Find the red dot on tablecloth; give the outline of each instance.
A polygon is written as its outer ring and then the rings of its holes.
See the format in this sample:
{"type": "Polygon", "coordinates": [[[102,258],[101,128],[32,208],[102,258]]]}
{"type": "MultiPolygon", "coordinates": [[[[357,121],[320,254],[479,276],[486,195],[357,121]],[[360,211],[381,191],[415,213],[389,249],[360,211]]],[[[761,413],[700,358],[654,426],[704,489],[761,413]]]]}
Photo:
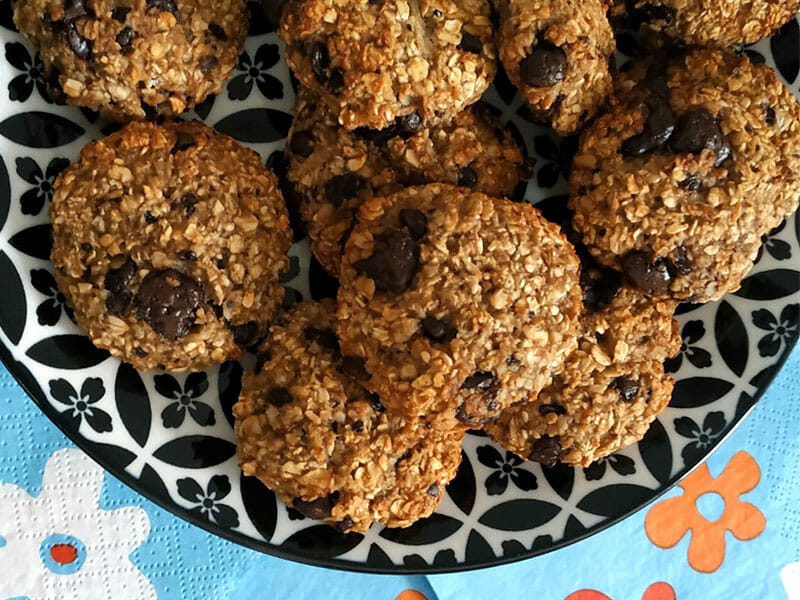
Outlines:
{"type": "Polygon", "coordinates": [[[55,562],[61,564],[68,564],[74,562],[77,557],[77,550],[72,544],[56,544],[50,548],[50,555],[55,562]]]}

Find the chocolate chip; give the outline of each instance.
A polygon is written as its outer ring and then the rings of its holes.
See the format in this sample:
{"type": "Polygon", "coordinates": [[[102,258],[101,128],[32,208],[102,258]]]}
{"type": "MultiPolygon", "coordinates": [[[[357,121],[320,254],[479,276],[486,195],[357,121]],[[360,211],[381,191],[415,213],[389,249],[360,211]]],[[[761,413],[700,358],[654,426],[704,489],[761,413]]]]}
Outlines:
{"type": "Polygon", "coordinates": [[[327,47],[325,44],[317,42],[310,47],[309,56],[312,71],[319,83],[324,84],[327,82],[328,78],[326,71],[330,64],[330,55],[327,47]]]}
{"type": "Polygon", "coordinates": [[[420,210],[414,209],[402,209],[399,213],[399,222],[408,229],[414,239],[419,240],[423,238],[427,233],[427,217],[420,210]]]}
{"type": "Polygon", "coordinates": [[[680,117],[674,132],[670,138],[669,143],[670,148],[673,152],[681,154],[687,153],[696,154],[707,148],[713,151],[716,155],[715,165],[719,166],[731,155],[731,147],[722,132],[716,118],[706,108],[695,108],[680,117]]]}
{"type": "Polygon", "coordinates": [[[629,251],[619,259],[622,270],[628,281],[635,287],[646,293],[659,296],[667,295],[669,288],[669,284],[672,278],[669,272],[668,261],[662,258],[654,260],[651,252],[633,249],[629,251]]]}
{"type": "Polygon", "coordinates": [[[313,133],[309,130],[303,130],[293,133],[289,146],[292,153],[305,158],[311,155],[314,149],[314,140],[313,133]]]}
{"type": "Polygon", "coordinates": [[[618,294],[621,286],[621,276],[618,271],[598,264],[592,259],[585,264],[582,263],[579,282],[583,292],[583,303],[586,310],[590,312],[596,312],[608,306],[618,294]]]}
{"type": "Polygon", "coordinates": [[[178,10],[176,0],[146,0],[147,8],[154,8],[160,11],[169,12],[177,17],[178,10]]]}
{"type": "Polygon", "coordinates": [[[431,496],[434,497],[438,497],[440,492],[438,484],[434,481],[426,490],[426,494],[431,496]]]}
{"type": "Polygon", "coordinates": [[[357,261],[353,266],[356,272],[364,274],[373,280],[377,291],[395,294],[400,294],[408,290],[420,266],[419,255],[419,248],[416,240],[406,231],[393,230],[375,237],[373,253],[368,258],[357,261]]]}
{"type": "Polygon", "coordinates": [[[220,305],[208,300],[208,304],[210,308],[214,314],[217,318],[218,319],[222,319],[223,313],[222,307],[220,305]]]}
{"type": "Polygon", "coordinates": [[[471,188],[475,186],[478,180],[477,174],[473,168],[469,166],[465,166],[458,169],[458,184],[459,186],[471,188]]]}
{"type": "Polygon", "coordinates": [[[306,341],[310,344],[317,343],[323,348],[336,352],[339,352],[339,343],[336,334],[330,329],[323,329],[312,327],[306,327],[304,330],[304,336],[306,341]]]}
{"type": "Polygon", "coordinates": [[[139,357],[144,357],[148,356],[148,352],[137,346],[132,349],[133,354],[139,357]]]}
{"type": "Polygon", "coordinates": [[[483,46],[481,39],[477,36],[464,32],[463,31],[461,39],[458,45],[458,49],[463,50],[461,51],[477,54],[481,54],[483,46]]]}
{"type": "Polygon", "coordinates": [[[176,135],[176,141],[172,148],[170,152],[173,156],[174,155],[179,152],[184,151],[196,144],[195,138],[191,135],[185,132],[179,131],[176,135]]]}
{"type": "Polygon", "coordinates": [[[87,61],[92,58],[92,42],[83,37],[78,31],[74,23],[68,23],[65,30],[68,44],[73,52],[79,59],[87,61]]]}
{"type": "Polygon", "coordinates": [[[284,387],[274,387],[268,393],[267,398],[268,402],[274,406],[279,408],[291,402],[293,399],[288,389],[284,387]]]}
{"type": "Polygon", "coordinates": [[[339,532],[344,533],[348,530],[354,526],[354,521],[349,517],[345,517],[344,519],[336,524],[336,528],[339,532]]]}
{"type": "Polygon", "coordinates": [[[120,52],[124,55],[130,53],[133,49],[131,44],[134,37],[134,30],[130,27],[127,26],[118,32],[115,38],[116,41],[120,47],[120,52]]]}
{"type": "Polygon", "coordinates": [[[359,356],[353,355],[342,356],[339,367],[339,371],[359,381],[367,381],[371,376],[365,366],[365,359],[359,356]]]}
{"type": "Polygon", "coordinates": [[[438,343],[447,343],[456,337],[457,333],[457,329],[448,319],[438,319],[432,316],[428,315],[420,321],[421,330],[426,337],[432,341],[438,343]]]}
{"type": "Polygon", "coordinates": [[[765,122],[769,125],[774,125],[776,122],[776,115],[775,111],[772,107],[768,105],[764,107],[765,113],[765,122]]]}
{"type": "Polygon", "coordinates": [[[614,379],[611,383],[609,387],[618,390],[621,400],[629,403],[634,401],[639,389],[639,383],[629,377],[621,376],[614,379]]]}
{"type": "Polygon", "coordinates": [[[317,520],[330,517],[332,510],[336,503],[339,497],[339,492],[334,492],[324,497],[309,501],[305,501],[298,497],[292,501],[292,506],[306,517],[317,520]]]}
{"type": "Polygon", "coordinates": [[[195,195],[191,193],[186,193],[181,197],[181,202],[186,211],[186,217],[190,216],[195,210],[195,206],[199,201],[195,195]]]}
{"type": "Polygon", "coordinates": [[[178,258],[183,261],[193,261],[197,259],[195,252],[188,250],[183,250],[178,253],[178,258]]]}
{"type": "Polygon", "coordinates": [[[689,191],[698,191],[702,187],[696,176],[692,175],[681,181],[678,185],[683,188],[689,191]]]}
{"type": "Polygon", "coordinates": [[[195,321],[195,313],[202,301],[202,289],[197,281],[174,269],[151,271],[143,280],[135,298],[138,318],[146,322],[164,338],[175,340],[183,337],[191,331],[195,321]]]}
{"type": "Polygon", "coordinates": [[[62,19],[63,22],[71,23],[80,18],[87,16],[93,16],[87,8],[83,0],[66,0],[64,4],[64,11],[62,19]]]}
{"type": "Polygon", "coordinates": [[[209,24],[208,29],[209,33],[218,39],[222,41],[227,41],[228,37],[224,29],[218,24],[213,22],[209,24]]]}
{"type": "Polygon", "coordinates": [[[559,460],[567,452],[561,448],[559,436],[551,437],[546,435],[534,440],[531,445],[531,449],[528,459],[538,462],[547,467],[555,467],[559,460]]]}
{"type": "Polygon", "coordinates": [[[479,370],[467,377],[461,385],[461,389],[476,389],[484,391],[489,391],[496,387],[499,383],[495,375],[491,372],[479,370]]]}
{"type": "Polygon", "coordinates": [[[131,10],[131,7],[119,6],[112,8],[111,13],[112,19],[116,20],[121,23],[124,23],[126,19],[128,14],[131,10]]]}
{"type": "Polygon", "coordinates": [[[386,409],[380,400],[379,396],[373,393],[369,395],[370,404],[373,410],[379,413],[383,413],[386,409]]]}
{"type": "Polygon", "coordinates": [[[421,116],[416,112],[410,114],[397,117],[395,120],[395,124],[399,133],[402,137],[407,138],[417,133],[423,129],[423,122],[421,116]]]}
{"type": "Polygon", "coordinates": [[[345,87],[344,72],[341,68],[335,68],[330,71],[330,74],[328,80],[328,87],[332,93],[337,94],[345,87]]]}
{"type": "Polygon", "coordinates": [[[87,252],[91,251],[93,249],[92,248],[91,244],[84,242],[80,244],[81,249],[87,252]]]}
{"type": "Polygon", "coordinates": [[[538,406],[538,412],[543,416],[550,414],[563,415],[567,413],[566,409],[562,405],[555,403],[551,403],[549,404],[542,404],[538,406]]]}
{"type": "Polygon", "coordinates": [[[685,246],[679,246],[673,253],[671,263],[676,271],[675,275],[689,275],[692,271],[691,263],[690,263],[686,254],[686,250],[685,246]]]}
{"type": "Polygon", "coordinates": [[[325,197],[334,207],[338,208],[342,205],[344,201],[355,197],[366,182],[358,175],[351,172],[347,174],[334,176],[325,183],[325,197]]]}
{"type": "Polygon", "coordinates": [[[153,224],[157,222],[159,220],[149,211],[145,211],[144,215],[144,219],[147,224],[153,224]]]}
{"type": "Polygon", "coordinates": [[[519,68],[519,75],[522,82],[526,85],[534,87],[552,87],[564,79],[567,67],[567,57],[564,50],[547,41],[540,41],[521,62],[519,68]]]}
{"type": "Polygon", "coordinates": [[[512,366],[521,364],[520,363],[520,362],[515,356],[511,355],[511,356],[506,357],[505,362],[507,366],[512,366]]]}
{"type": "Polygon", "coordinates": [[[351,428],[354,433],[359,433],[363,432],[364,428],[363,421],[360,420],[356,420],[352,423],[351,428]]]}
{"type": "Polygon", "coordinates": [[[252,346],[258,341],[259,335],[259,325],[254,321],[249,321],[245,323],[236,325],[228,325],[233,333],[234,343],[241,348],[248,348],[252,346]]]}
{"type": "Polygon", "coordinates": [[[208,55],[201,58],[198,63],[198,66],[203,75],[207,76],[211,74],[218,65],[218,59],[212,55],[208,55]]]}
{"type": "Polygon", "coordinates": [[[131,258],[128,256],[120,267],[109,270],[104,279],[104,288],[110,293],[106,300],[106,307],[110,313],[119,316],[123,315],[129,308],[133,298],[133,294],[128,289],[136,273],[137,266],[131,258]]]}
{"type": "Polygon", "coordinates": [[[621,154],[627,158],[640,156],[664,145],[673,133],[675,129],[675,116],[668,101],[657,95],[650,95],[645,99],[643,108],[645,120],[643,131],[623,141],[621,145],[621,154]]]}

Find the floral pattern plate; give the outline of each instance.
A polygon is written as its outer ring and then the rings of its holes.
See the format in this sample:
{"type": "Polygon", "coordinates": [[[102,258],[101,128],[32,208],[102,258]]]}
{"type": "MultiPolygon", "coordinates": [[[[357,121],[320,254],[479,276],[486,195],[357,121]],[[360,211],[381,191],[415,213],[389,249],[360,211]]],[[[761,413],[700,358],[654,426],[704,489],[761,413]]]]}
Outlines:
{"type": "MultiPolygon", "coordinates": [[[[406,529],[371,528],[367,534],[341,534],[286,507],[256,480],[242,476],[236,463],[231,407],[237,398],[243,366],[237,363],[186,375],[138,372],[94,347],[79,328],[54,282],[48,257],[52,235],[46,214],[54,179],[88,142],[114,130],[90,111],[50,104],[47,98],[39,56],[30,50],[13,27],[10,0],[0,0],[0,41],[4,63],[0,72],[0,275],[3,297],[0,307],[0,356],[36,403],[80,447],[113,474],[164,508],[214,533],[260,551],[308,563],[360,571],[432,573],[489,566],[541,554],[583,538],[627,516],[669,488],[697,464],[730,432],[762,394],[798,338],[800,223],[796,215],[767,236],[759,261],[738,292],[710,305],[679,307],[683,344],[680,354],[667,364],[678,380],[671,404],[640,443],[584,469],[540,467],[501,450],[479,432],[466,436],[463,463],[437,514],[406,529]]],[[[286,170],[281,148],[291,121],[295,85],[281,56],[282,46],[253,3],[251,34],[234,74],[222,93],[198,106],[194,115],[259,152],[274,171],[286,170]]],[[[562,205],[575,138],[559,139],[550,131],[532,123],[509,81],[501,73],[486,98],[536,157],[536,171],[523,193],[529,202],[562,205]]],[[[309,256],[307,241],[298,230],[285,283],[287,304],[331,294],[336,285],[309,256]]],[[[771,39],[744,50],[753,60],[775,66],[788,85],[796,85],[800,66],[800,29],[794,20],[771,39]]],[[[623,33],[618,37],[622,60],[636,52],[636,38],[623,33]]]]}

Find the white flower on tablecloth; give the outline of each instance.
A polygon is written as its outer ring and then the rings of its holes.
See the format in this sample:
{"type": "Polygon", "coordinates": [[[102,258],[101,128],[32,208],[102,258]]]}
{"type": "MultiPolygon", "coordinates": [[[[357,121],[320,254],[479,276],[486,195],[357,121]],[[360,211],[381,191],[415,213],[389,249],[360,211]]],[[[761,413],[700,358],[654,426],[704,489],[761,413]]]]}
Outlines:
{"type": "Polygon", "coordinates": [[[781,571],[781,578],[789,600],[800,600],[800,562],[793,562],[784,566],[781,571]]]}
{"type": "Polygon", "coordinates": [[[150,524],[148,516],[142,508],[130,506],[105,511],[98,506],[103,480],[103,469],[76,449],[63,449],[52,454],[46,463],[40,495],[32,497],[17,485],[0,483],[0,598],[24,596],[31,600],[132,599],[143,600],[156,599],[154,586],[130,560],[129,555],[149,536],[150,524]]]}

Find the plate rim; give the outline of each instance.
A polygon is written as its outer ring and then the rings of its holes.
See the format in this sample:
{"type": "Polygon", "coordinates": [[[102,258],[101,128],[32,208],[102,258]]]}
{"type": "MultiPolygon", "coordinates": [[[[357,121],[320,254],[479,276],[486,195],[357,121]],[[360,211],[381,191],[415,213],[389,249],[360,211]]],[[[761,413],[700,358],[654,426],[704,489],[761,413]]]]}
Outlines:
{"type": "Polygon", "coordinates": [[[282,559],[311,566],[358,573],[385,575],[432,575],[458,573],[511,564],[549,554],[587,539],[635,515],[665,494],[707,460],[738,428],[748,416],[771,386],[800,340],[796,339],[792,346],[785,348],[781,357],[772,365],[774,369],[767,381],[754,395],[752,404],[732,421],[726,432],[707,448],[695,463],[681,469],[666,482],[659,487],[647,501],[614,517],[587,528],[577,536],[562,539],[544,548],[534,549],[509,557],[496,557],[491,560],[444,566],[429,565],[424,568],[395,565],[391,567],[375,567],[365,563],[334,558],[316,558],[286,551],[279,545],[259,541],[242,533],[218,527],[209,521],[198,517],[179,505],[138,486],[138,479],[123,469],[119,470],[89,448],[89,441],[76,431],[72,431],[56,417],[58,413],[45,397],[39,397],[41,386],[21,362],[17,361],[0,338],[0,360],[28,397],[53,425],[86,455],[139,496],[143,497],[165,511],[211,534],[252,550],[282,559]]]}

